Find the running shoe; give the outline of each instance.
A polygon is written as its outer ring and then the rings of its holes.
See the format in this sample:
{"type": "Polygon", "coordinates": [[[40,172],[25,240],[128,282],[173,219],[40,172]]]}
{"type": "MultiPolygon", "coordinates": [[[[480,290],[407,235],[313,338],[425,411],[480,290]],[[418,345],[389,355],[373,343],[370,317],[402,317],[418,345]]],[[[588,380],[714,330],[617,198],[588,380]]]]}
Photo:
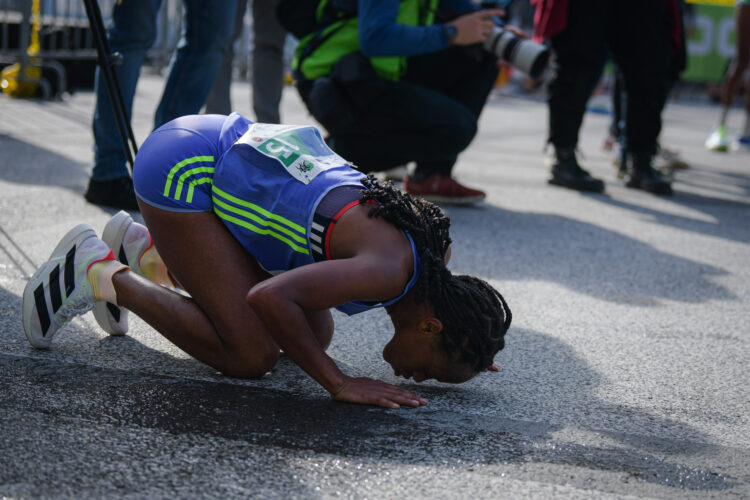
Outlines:
{"type": "Polygon", "coordinates": [[[486,194],[482,191],[469,188],[460,184],[452,178],[439,173],[436,173],[422,180],[415,180],[413,177],[405,176],[403,189],[409,194],[420,197],[430,202],[461,205],[468,205],[480,202],[485,198],[486,194]]]}
{"type": "Polygon", "coordinates": [[[655,160],[659,161],[658,169],[659,168],[666,171],[683,170],[689,169],[690,165],[681,157],[679,152],[663,147],[659,146],[655,160]]]}
{"type": "Polygon", "coordinates": [[[714,151],[723,152],[727,152],[729,148],[729,144],[726,135],[725,126],[720,126],[705,140],[705,147],[710,150],[714,151]]]}
{"type": "Polygon", "coordinates": [[[750,135],[745,136],[741,136],[736,138],[736,139],[733,143],[733,150],[750,150],[750,135]]]}
{"type": "MultiPolygon", "coordinates": [[[[165,265],[156,251],[148,229],[144,226],[134,221],[126,211],[120,211],[112,217],[103,230],[102,239],[112,250],[120,262],[129,267],[134,272],[158,284],[171,285],[165,265]]],[[[94,316],[101,329],[112,335],[124,335],[128,330],[128,310],[111,303],[102,301],[94,304],[94,316]]]]}
{"type": "Polygon", "coordinates": [[[90,267],[97,262],[114,259],[113,252],[103,241],[96,237],[94,230],[87,224],[80,224],[66,234],[51,254],[50,259],[39,268],[26,285],[23,296],[22,309],[24,331],[29,341],[35,348],[44,349],[48,348],[55,333],[65,324],[75,317],[92,309],[96,301],[94,288],[86,277],[90,267]]]}

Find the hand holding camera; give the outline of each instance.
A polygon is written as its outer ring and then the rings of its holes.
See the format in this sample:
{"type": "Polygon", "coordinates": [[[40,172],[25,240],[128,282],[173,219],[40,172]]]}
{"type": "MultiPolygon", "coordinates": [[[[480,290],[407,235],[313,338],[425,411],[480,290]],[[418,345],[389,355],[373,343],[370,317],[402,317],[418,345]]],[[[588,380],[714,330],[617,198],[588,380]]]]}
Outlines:
{"type": "Polygon", "coordinates": [[[455,36],[451,41],[453,45],[470,45],[485,42],[490,35],[495,24],[494,17],[504,15],[503,9],[489,9],[476,11],[460,16],[447,25],[455,27],[455,36]]]}

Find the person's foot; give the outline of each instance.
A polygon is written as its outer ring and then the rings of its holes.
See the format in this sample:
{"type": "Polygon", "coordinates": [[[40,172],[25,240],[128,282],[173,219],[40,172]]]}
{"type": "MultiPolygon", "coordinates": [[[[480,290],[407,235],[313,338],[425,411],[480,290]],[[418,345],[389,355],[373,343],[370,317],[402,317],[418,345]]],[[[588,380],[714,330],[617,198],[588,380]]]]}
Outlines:
{"type": "Polygon", "coordinates": [[[626,183],[626,187],[641,189],[656,194],[672,195],[672,190],[671,181],[658,170],[652,167],[650,159],[633,160],[631,166],[626,183]]]}
{"type": "Polygon", "coordinates": [[[122,178],[104,181],[98,181],[90,178],[84,197],[88,202],[93,204],[117,208],[125,210],[139,211],[131,177],[122,178]]]}
{"type": "Polygon", "coordinates": [[[733,145],[735,150],[746,150],[746,151],[750,150],[750,134],[745,136],[741,136],[736,138],[733,145]]]}
{"type": "Polygon", "coordinates": [[[565,149],[555,151],[555,158],[552,165],[551,176],[547,183],[581,191],[594,192],[604,192],[604,181],[593,177],[585,170],[581,168],[577,161],[575,151],[571,149],[565,149]]]}
{"type": "MultiPolygon", "coordinates": [[[[130,267],[132,271],[158,284],[174,286],[169,277],[167,269],[155,248],[148,229],[144,226],[134,221],[126,211],[120,211],[112,217],[105,227],[102,234],[102,240],[111,248],[119,262],[130,267]]],[[[111,303],[102,301],[95,304],[93,310],[96,321],[103,330],[112,335],[124,335],[128,330],[128,310],[111,303]]]]}
{"type": "Polygon", "coordinates": [[[408,176],[404,178],[404,182],[403,189],[409,194],[420,197],[430,202],[447,204],[466,205],[474,204],[480,202],[485,198],[486,194],[482,191],[466,187],[460,184],[452,178],[439,173],[435,173],[422,180],[418,180],[408,176]]]}
{"type": "Polygon", "coordinates": [[[712,132],[705,142],[705,147],[710,150],[714,151],[723,152],[727,152],[729,148],[729,144],[726,135],[725,127],[720,125],[717,129],[712,132]]]}
{"type": "Polygon", "coordinates": [[[659,160],[662,164],[660,168],[668,171],[689,169],[690,165],[684,160],[683,160],[678,152],[664,147],[659,147],[657,155],[659,160]]]}
{"type": "Polygon", "coordinates": [[[115,262],[113,252],[103,241],[96,237],[94,230],[88,224],[80,224],[66,234],[51,254],[50,259],[37,270],[28,282],[24,290],[22,305],[23,325],[25,333],[32,346],[42,349],[49,347],[53,336],[59,328],[75,317],[92,309],[96,300],[97,291],[88,278],[89,271],[95,264],[115,262]]]}

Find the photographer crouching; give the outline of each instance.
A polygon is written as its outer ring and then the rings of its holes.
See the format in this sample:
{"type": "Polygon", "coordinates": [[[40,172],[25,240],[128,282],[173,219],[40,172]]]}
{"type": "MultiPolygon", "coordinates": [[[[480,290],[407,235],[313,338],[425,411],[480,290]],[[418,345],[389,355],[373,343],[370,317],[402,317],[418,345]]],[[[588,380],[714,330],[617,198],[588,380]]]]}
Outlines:
{"type": "Polygon", "coordinates": [[[476,132],[478,119],[498,74],[497,53],[526,60],[541,55],[546,65],[545,51],[520,50],[521,43],[498,27],[495,18],[504,12],[498,9],[479,10],[468,0],[321,0],[311,16],[288,7],[295,1],[281,1],[277,9],[282,25],[294,32],[284,18],[297,16],[301,20],[314,18],[316,25],[296,30],[300,41],[293,64],[299,92],[311,113],[330,132],[329,146],[364,172],[382,171],[416,161],[415,173],[404,178],[404,190],[437,203],[471,204],[484,200],[485,192],[461,185],[451,176],[458,154],[470,144],[476,132]]]}

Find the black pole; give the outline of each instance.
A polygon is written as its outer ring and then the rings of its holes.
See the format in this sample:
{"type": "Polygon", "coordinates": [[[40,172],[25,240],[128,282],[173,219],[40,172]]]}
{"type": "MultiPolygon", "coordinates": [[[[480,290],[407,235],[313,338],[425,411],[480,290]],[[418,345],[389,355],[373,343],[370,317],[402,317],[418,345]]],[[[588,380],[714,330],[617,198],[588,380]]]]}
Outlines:
{"type": "Polygon", "coordinates": [[[628,153],[627,130],[627,122],[626,124],[627,114],[628,96],[627,94],[624,75],[618,67],[615,72],[615,77],[619,84],[614,92],[619,92],[620,104],[620,111],[618,123],[619,139],[619,156],[618,177],[623,179],[626,175],[628,170],[628,153]]]}
{"type": "Polygon", "coordinates": [[[120,54],[111,54],[102,19],[100,10],[96,0],[84,0],[85,6],[98,56],[98,64],[103,74],[107,91],[116,119],[124,151],[132,174],[135,154],[138,150],[127,111],[125,107],[117,77],[112,67],[120,61],[120,54]]]}

